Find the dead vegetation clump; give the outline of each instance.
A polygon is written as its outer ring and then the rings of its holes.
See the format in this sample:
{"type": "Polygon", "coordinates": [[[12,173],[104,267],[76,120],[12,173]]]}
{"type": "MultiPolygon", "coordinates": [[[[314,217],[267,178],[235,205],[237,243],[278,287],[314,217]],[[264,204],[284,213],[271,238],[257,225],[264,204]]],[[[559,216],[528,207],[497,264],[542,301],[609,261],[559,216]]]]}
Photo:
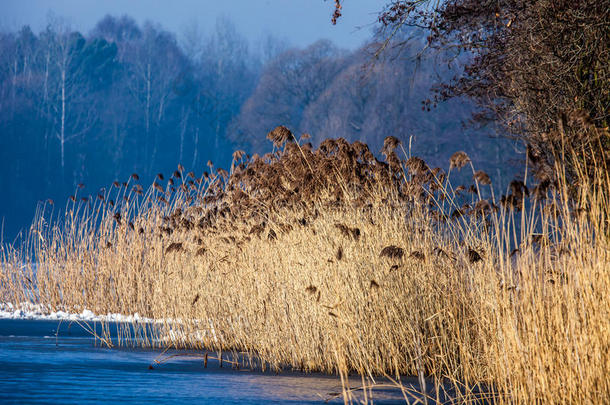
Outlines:
{"type": "MultiPolygon", "coordinates": [[[[165,183],[162,173],[148,190],[136,186],[137,177],[101,193],[102,198],[69,201],[65,212],[57,213],[49,204],[41,206],[29,238],[19,247],[1,246],[0,297],[4,302],[41,304],[50,310],[81,312],[84,307],[98,313],[136,314],[160,320],[154,327],[123,329],[121,339],[107,338],[108,344],[131,344],[244,352],[264,367],[278,368],[286,364],[304,370],[346,373],[356,372],[372,381],[379,374],[399,381],[400,375],[419,375],[454,385],[460,402],[478,402],[484,399],[464,390],[485,391],[488,399],[501,403],[551,402],[564,397],[567,403],[585,402],[600,403],[610,398],[609,365],[610,269],[608,217],[610,197],[602,192],[581,194],[578,200],[564,198],[562,176],[534,185],[517,179],[496,202],[488,175],[476,171],[465,153],[452,156],[447,173],[403,152],[396,137],[385,140],[382,162],[362,143],[328,139],[317,148],[297,141],[285,126],[270,132],[275,151],[262,157],[236,153],[230,173],[210,167],[199,178],[180,167],[165,183]],[[475,184],[453,187],[449,178],[451,171],[471,166],[475,184]]],[[[590,190],[605,190],[601,175],[599,184],[582,184],[590,190]]]]}

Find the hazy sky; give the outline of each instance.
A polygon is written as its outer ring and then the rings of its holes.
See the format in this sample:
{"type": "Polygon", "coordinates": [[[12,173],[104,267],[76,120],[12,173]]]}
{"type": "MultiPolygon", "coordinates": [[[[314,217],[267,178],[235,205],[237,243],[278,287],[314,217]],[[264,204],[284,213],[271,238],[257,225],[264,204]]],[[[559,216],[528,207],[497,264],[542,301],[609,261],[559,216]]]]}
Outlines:
{"type": "Polygon", "coordinates": [[[372,25],[376,20],[377,13],[388,0],[345,0],[344,14],[337,26],[332,26],[330,21],[334,5],[333,0],[152,0],[0,0],[0,28],[14,30],[25,24],[29,24],[36,33],[45,26],[49,13],[66,18],[74,28],[87,33],[100,18],[107,14],[118,16],[125,14],[132,16],[139,22],[149,20],[160,23],[165,28],[180,35],[183,27],[197,22],[204,32],[213,26],[218,16],[228,16],[236,25],[241,33],[254,41],[266,34],[272,34],[286,39],[293,45],[303,46],[322,38],[332,39],[337,45],[347,48],[355,48],[369,37],[372,25]]]}

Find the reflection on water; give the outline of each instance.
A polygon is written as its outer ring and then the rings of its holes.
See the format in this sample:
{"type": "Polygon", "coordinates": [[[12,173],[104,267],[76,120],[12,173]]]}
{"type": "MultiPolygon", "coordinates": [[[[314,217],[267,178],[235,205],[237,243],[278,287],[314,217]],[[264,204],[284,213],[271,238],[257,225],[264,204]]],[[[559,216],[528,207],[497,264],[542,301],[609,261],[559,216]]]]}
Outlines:
{"type": "MultiPolygon", "coordinates": [[[[280,374],[233,370],[226,367],[220,368],[217,362],[210,360],[206,369],[201,359],[186,357],[173,358],[151,370],[149,366],[158,355],[158,351],[95,348],[93,339],[77,325],[63,323],[57,336],[58,321],[0,320],[0,403],[54,403],[75,404],[100,402],[167,403],[258,404],[278,403],[319,404],[330,398],[329,393],[341,392],[340,382],[337,377],[296,373],[284,373],[280,374]]],[[[405,403],[400,392],[393,390],[374,392],[375,403],[405,403]]],[[[341,396],[333,398],[329,403],[344,403],[341,396]]]]}

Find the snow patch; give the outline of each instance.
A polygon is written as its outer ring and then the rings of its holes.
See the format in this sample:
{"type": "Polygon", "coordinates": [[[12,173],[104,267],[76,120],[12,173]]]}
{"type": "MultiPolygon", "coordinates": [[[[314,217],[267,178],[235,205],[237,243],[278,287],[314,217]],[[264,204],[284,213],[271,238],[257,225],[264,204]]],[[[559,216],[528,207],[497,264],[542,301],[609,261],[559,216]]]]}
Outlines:
{"type": "Polygon", "coordinates": [[[50,311],[42,305],[37,304],[25,303],[17,305],[10,303],[0,303],[0,319],[15,319],[38,320],[55,320],[76,321],[91,322],[95,321],[118,322],[125,322],[129,323],[138,322],[145,323],[156,322],[153,319],[142,317],[137,313],[131,315],[127,315],[115,313],[109,313],[104,315],[96,314],[89,309],[85,309],[80,313],[71,313],[63,311],[50,311]]]}

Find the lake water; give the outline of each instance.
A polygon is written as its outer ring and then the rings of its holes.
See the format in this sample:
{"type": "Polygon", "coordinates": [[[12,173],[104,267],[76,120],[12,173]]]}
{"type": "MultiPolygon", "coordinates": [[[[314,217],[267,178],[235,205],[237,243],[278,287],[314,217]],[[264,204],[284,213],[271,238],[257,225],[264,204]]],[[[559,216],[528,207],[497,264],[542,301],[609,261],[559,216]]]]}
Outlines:
{"type": "MultiPolygon", "coordinates": [[[[245,370],[233,370],[227,367],[220,368],[217,362],[210,360],[206,369],[201,358],[176,357],[149,370],[149,365],[160,355],[160,351],[107,348],[96,346],[93,338],[78,325],[55,321],[0,319],[0,403],[58,403],[67,404],[100,403],[148,403],[273,404],[322,404],[331,397],[330,403],[343,403],[342,397],[333,397],[331,393],[342,392],[338,377],[290,372],[279,374],[245,370]]],[[[406,403],[401,393],[395,389],[373,391],[375,403],[406,403]]]]}

